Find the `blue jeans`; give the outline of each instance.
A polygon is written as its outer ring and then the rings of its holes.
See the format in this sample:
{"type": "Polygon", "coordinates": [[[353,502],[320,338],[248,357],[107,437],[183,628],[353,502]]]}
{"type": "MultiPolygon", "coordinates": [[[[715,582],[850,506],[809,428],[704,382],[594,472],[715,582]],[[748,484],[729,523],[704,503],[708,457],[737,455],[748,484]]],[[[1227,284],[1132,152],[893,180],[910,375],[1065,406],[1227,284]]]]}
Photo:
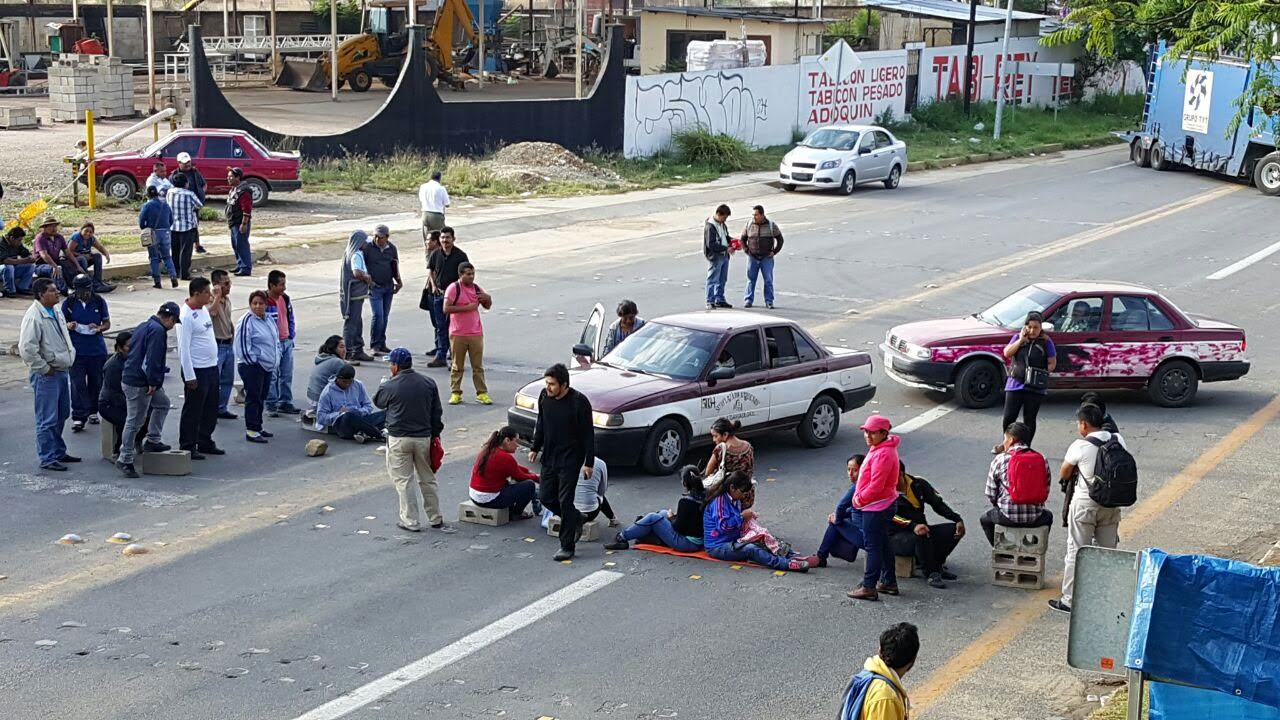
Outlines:
{"type": "Polygon", "coordinates": [[[531,480],[524,480],[506,486],[498,493],[498,497],[491,501],[484,503],[475,503],[479,506],[498,509],[505,508],[509,509],[512,519],[518,518],[534,498],[537,491],[536,483],[531,480]]]}
{"type": "Polygon", "coordinates": [[[84,356],[78,354],[70,370],[71,394],[73,406],[72,419],[84,422],[91,415],[98,414],[98,400],[103,378],[103,368],[108,356],[84,356]]]}
{"type": "Polygon", "coordinates": [[[5,292],[9,294],[13,294],[20,290],[29,292],[35,273],[35,264],[14,265],[0,264],[0,281],[5,292]]]}
{"type": "Polygon", "coordinates": [[[168,232],[155,231],[153,244],[147,249],[150,261],[150,273],[154,283],[160,283],[160,265],[163,264],[169,276],[176,280],[178,276],[172,256],[171,249],[171,238],[168,232]]]}
{"type": "Polygon", "coordinates": [[[272,373],[268,382],[265,402],[268,411],[273,411],[278,408],[292,405],[293,396],[291,386],[293,377],[294,363],[293,352],[295,341],[291,339],[279,341],[279,358],[276,368],[272,373]]]}
{"type": "Polygon", "coordinates": [[[219,386],[219,401],[218,408],[219,412],[229,412],[228,406],[234,387],[236,363],[232,344],[219,342],[217,348],[218,352],[219,386]]]}
{"type": "Polygon", "coordinates": [[[897,585],[895,562],[888,542],[888,532],[895,510],[895,505],[891,505],[886,509],[874,512],[853,511],[856,517],[860,512],[866,552],[866,562],[862,585],[865,588],[874,590],[878,581],[892,587],[897,585]]]}
{"type": "Polygon", "coordinates": [[[763,275],[764,281],[764,299],[767,304],[772,304],[774,300],[774,258],[770,257],[761,259],[748,255],[747,282],[744,297],[745,302],[754,302],[757,275],[763,275]]]}
{"type": "Polygon", "coordinates": [[[33,390],[37,452],[41,466],[57,461],[66,454],[66,446],[62,434],[65,423],[70,414],[70,389],[68,371],[59,370],[50,375],[32,373],[29,379],[33,390]]]}
{"type": "Polygon", "coordinates": [[[845,520],[832,524],[828,524],[824,536],[816,553],[818,557],[825,559],[833,555],[840,559],[851,563],[855,561],[859,550],[865,546],[865,541],[861,529],[851,520],[845,520]]]}
{"type": "Polygon", "coordinates": [[[743,544],[734,542],[707,549],[708,554],[713,558],[724,561],[735,562],[748,561],[778,570],[787,570],[789,564],[787,559],[776,556],[757,544],[743,544]]]}
{"type": "Polygon", "coordinates": [[[392,287],[375,287],[371,289],[369,298],[373,318],[371,327],[370,344],[374,348],[384,346],[386,342],[386,331],[394,293],[392,287]]]}
{"type": "Polygon", "coordinates": [[[728,275],[729,259],[729,254],[722,254],[709,261],[706,283],[706,304],[713,304],[719,302],[726,302],[725,293],[728,275]]]}
{"type": "Polygon", "coordinates": [[[249,240],[251,228],[242,233],[240,229],[240,224],[229,228],[231,244],[236,260],[235,272],[239,274],[249,274],[252,270],[253,258],[249,240]]]}
{"type": "Polygon", "coordinates": [[[641,518],[634,524],[624,529],[619,535],[629,541],[635,541],[651,537],[657,538],[664,545],[680,552],[695,552],[702,549],[702,545],[691,541],[688,537],[678,534],[667,515],[666,511],[656,511],[648,514],[641,518]]]}
{"type": "Polygon", "coordinates": [[[431,311],[432,321],[435,331],[435,346],[434,353],[437,360],[446,361],[449,355],[449,315],[444,312],[444,295],[437,296],[433,295],[431,299],[431,311]]]}

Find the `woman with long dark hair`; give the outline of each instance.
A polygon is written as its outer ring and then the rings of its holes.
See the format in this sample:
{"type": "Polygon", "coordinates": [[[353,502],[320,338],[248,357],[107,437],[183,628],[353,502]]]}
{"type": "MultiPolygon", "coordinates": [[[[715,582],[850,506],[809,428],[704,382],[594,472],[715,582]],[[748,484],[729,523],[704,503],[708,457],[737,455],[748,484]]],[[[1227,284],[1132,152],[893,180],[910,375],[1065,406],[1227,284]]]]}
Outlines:
{"type": "Polygon", "coordinates": [[[704,474],[709,479],[714,477],[723,465],[723,478],[735,472],[744,472],[749,478],[754,476],[754,451],[750,442],[736,436],[742,426],[741,422],[722,417],[712,423],[710,431],[714,446],[704,474]]]}
{"type": "Polygon", "coordinates": [[[527,519],[534,516],[524,510],[535,497],[538,475],[519,464],[514,456],[517,446],[517,434],[512,428],[504,426],[490,435],[480,450],[473,468],[469,490],[470,499],[480,507],[510,510],[511,519],[527,519]]]}
{"type": "MultiPolygon", "coordinates": [[[[1043,314],[1032,310],[1027,316],[1019,333],[1012,338],[1003,350],[1004,359],[1010,364],[1005,390],[1005,399],[1001,433],[1021,415],[1024,423],[1030,428],[1032,440],[1036,431],[1036,421],[1043,398],[1047,395],[1050,374],[1055,370],[1057,361],[1055,345],[1043,329],[1043,314]]],[[[1004,450],[1002,441],[993,447],[993,454],[1000,454],[1004,450]]]]}
{"type": "Polygon", "coordinates": [[[630,541],[654,539],[675,550],[682,552],[695,552],[703,548],[703,534],[702,517],[704,492],[702,475],[696,466],[686,465],[680,472],[684,493],[679,499],[675,509],[659,510],[638,518],[636,522],[617,534],[613,542],[605,545],[608,550],[627,550],[630,541]]]}
{"type": "Polygon", "coordinates": [[[746,523],[756,515],[752,509],[744,509],[744,500],[750,496],[754,487],[751,477],[744,472],[735,471],[708,491],[703,518],[703,536],[705,549],[712,558],[733,562],[749,561],[775,569],[806,573],[810,565],[803,559],[781,557],[756,544],[740,542],[746,523]]]}

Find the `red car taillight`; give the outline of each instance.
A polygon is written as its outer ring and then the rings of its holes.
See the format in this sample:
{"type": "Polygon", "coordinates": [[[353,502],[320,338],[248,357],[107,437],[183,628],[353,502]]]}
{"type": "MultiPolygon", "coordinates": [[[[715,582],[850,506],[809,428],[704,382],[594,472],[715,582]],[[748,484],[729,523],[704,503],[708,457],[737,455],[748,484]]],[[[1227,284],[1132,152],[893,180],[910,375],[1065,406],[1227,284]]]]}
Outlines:
{"type": "Polygon", "coordinates": [[[1243,337],[1240,344],[1240,352],[1243,353],[1247,350],[1247,338],[1243,337]]]}

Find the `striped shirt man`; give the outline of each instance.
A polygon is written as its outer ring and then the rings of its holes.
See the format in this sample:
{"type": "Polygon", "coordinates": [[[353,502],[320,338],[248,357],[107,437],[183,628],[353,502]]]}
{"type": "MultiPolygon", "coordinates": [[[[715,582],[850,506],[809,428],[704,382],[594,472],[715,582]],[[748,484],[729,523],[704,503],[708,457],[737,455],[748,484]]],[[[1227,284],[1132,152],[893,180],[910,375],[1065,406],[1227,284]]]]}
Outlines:
{"type": "Polygon", "coordinates": [[[195,193],[186,188],[172,187],[166,195],[166,201],[172,211],[173,217],[171,229],[174,232],[184,232],[196,229],[198,224],[198,218],[197,211],[202,205],[195,193]]]}

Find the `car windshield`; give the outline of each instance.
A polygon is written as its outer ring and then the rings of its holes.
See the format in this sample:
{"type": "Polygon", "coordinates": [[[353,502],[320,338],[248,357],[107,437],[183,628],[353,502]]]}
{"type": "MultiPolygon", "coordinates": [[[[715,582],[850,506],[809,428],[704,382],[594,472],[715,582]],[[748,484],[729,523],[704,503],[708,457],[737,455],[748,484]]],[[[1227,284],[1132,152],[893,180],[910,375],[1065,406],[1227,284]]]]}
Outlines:
{"type": "Polygon", "coordinates": [[[177,133],[171,133],[160,138],[160,139],[145,147],[140,153],[144,157],[150,156],[154,154],[158,155],[163,148],[164,148],[176,137],[177,133]]]}
{"type": "Polygon", "coordinates": [[[855,131],[824,128],[813,131],[798,144],[802,146],[818,149],[832,149],[845,150],[852,149],[856,144],[859,138],[859,133],[855,131]]]}
{"type": "Polygon", "coordinates": [[[1028,314],[1033,311],[1042,312],[1061,296],[1033,285],[1023,288],[1001,300],[991,307],[977,314],[978,318],[987,323],[1002,328],[1013,329],[1021,326],[1028,314]]]}
{"type": "Polygon", "coordinates": [[[676,379],[688,380],[697,378],[706,366],[721,336],[717,333],[696,330],[653,322],[649,322],[617,346],[601,360],[604,364],[630,371],[667,376],[676,379]]]}

